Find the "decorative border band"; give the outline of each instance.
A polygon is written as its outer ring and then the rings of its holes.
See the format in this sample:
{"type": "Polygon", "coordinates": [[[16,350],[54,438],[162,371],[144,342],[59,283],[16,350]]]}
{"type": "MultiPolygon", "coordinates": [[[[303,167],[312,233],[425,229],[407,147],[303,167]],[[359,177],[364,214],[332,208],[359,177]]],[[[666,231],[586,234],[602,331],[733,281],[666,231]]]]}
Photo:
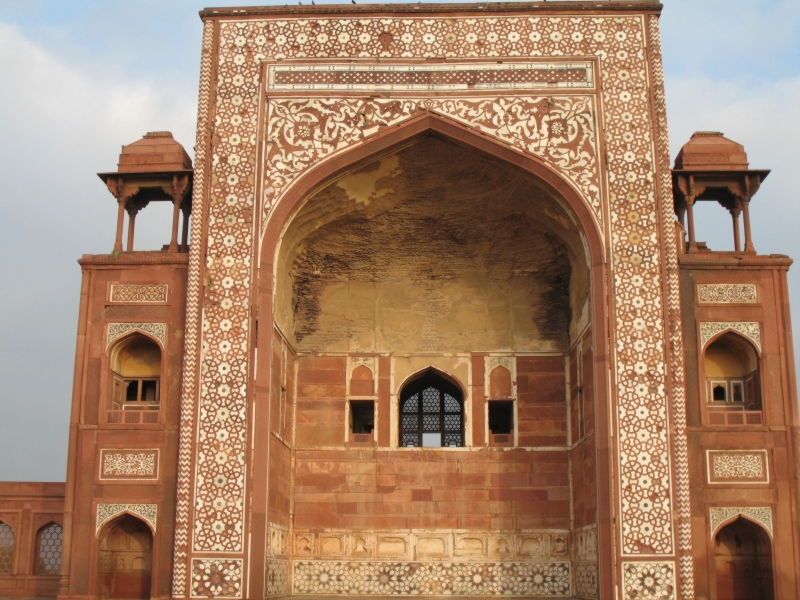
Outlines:
{"type": "Polygon", "coordinates": [[[470,596],[499,595],[517,597],[554,597],[571,595],[571,566],[569,562],[489,563],[397,562],[306,561],[293,561],[293,594],[312,595],[406,595],[425,596],[452,595],[470,596]]]}
{"type": "Polygon", "coordinates": [[[98,534],[105,523],[119,515],[124,513],[128,513],[141,518],[148,523],[155,534],[157,521],[157,504],[111,504],[101,503],[97,505],[96,528],[96,535],[98,534]]]}
{"type": "Polygon", "coordinates": [[[272,92],[324,91],[373,91],[377,90],[406,91],[526,90],[594,87],[594,71],[592,61],[566,62],[463,63],[437,64],[377,64],[373,63],[325,64],[273,64],[267,66],[267,91],[272,92]]]}
{"type": "Polygon", "coordinates": [[[162,304],[167,302],[169,285],[167,284],[111,284],[109,297],[111,302],[116,303],[129,303],[162,304]]]}
{"type": "Polygon", "coordinates": [[[159,476],[159,460],[160,452],[159,448],[137,449],[101,448],[100,453],[100,461],[99,480],[106,481],[157,481],[159,476]]]}
{"type": "MultiPolygon", "coordinates": [[[[568,530],[519,530],[514,532],[498,531],[493,532],[446,529],[362,530],[357,531],[330,529],[320,532],[294,529],[293,534],[293,549],[290,553],[298,560],[382,560],[412,562],[432,560],[443,561],[496,562],[530,562],[565,561],[570,555],[570,536],[568,530]]],[[[288,555],[285,542],[289,533],[270,522],[269,556],[288,555]]],[[[588,529],[582,533],[595,538],[585,541],[583,548],[590,550],[579,557],[585,560],[596,559],[596,530],[588,529]]]]}
{"type": "Polygon", "coordinates": [[[767,449],[745,450],[715,450],[707,449],[706,454],[707,480],[708,484],[764,484],[769,483],[769,468],[768,453],[767,449]]]}
{"type": "Polygon", "coordinates": [[[116,339],[132,331],[139,331],[147,334],[155,338],[160,342],[162,346],[166,346],[166,323],[108,323],[107,348],[116,339]]]}
{"type": "Polygon", "coordinates": [[[761,348],[760,327],[758,322],[700,322],[701,349],[704,349],[709,340],[718,334],[728,330],[737,332],[750,339],[754,343],[760,354],[761,348]]]}
{"type": "Polygon", "coordinates": [[[698,284],[697,289],[697,295],[699,303],[731,304],[730,303],[757,303],[757,290],[755,284],[698,284]]]}
{"type": "Polygon", "coordinates": [[[710,519],[709,521],[712,541],[721,524],[737,516],[745,516],[759,523],[765,527],[771,536],[773,535],[773,526],[772,511],[770,507],[710,507],[710,519]]]}

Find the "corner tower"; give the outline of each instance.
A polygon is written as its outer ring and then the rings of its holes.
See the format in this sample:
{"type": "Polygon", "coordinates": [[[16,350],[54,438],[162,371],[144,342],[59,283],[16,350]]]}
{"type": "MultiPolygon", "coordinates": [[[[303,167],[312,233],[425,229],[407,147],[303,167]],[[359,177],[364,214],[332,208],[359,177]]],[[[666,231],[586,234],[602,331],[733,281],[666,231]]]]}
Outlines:
{"type": "Polygon", "coordinates": [[[673,171],[677,237],[680,253],[682,310],[686,353],[687,399],[692,481],[693,533],[698,595],[714,598],[733,598],[733,589],[752,597],[779,598],[794,596],[797,526],[781,527],[777,523],[792,523],[798,500],[798,481],[794,465],[798,459],[798,416],[787,278],[792,259],[783,255],[758,255],[750,228],[751,201],[770,171],[751,169],[743,146],[716,132],[698,132],[680,149],[673,171]],[[701,201],[719,204],[717,227],[732,227],[733,251],[717,251],[697,239],[692,209],[701,201]]]}
{"type": "Polygon", "coordinates": [[[64,539],[60,597],[169,597],[171,580],[181,374],[183,350],[188,253],[188,238],[193,172],[191,159],[169,132],[150,132],[138,141],[123,147],[116,172],[99,174],[118,204],[118,220],[112,254],[83,256],[80,260],[82,276],[64,514],[64,539]],[[136,215],[156,200],[173,203],[172,231],[164,224],[164,238],[170,241],[158,250],[133,249],[136,215]],[[123,247],[124,218],[127,213],[127,244],[123,247]],[[183,236],[179,240],[179,218],[183,214],[183,236]]]}

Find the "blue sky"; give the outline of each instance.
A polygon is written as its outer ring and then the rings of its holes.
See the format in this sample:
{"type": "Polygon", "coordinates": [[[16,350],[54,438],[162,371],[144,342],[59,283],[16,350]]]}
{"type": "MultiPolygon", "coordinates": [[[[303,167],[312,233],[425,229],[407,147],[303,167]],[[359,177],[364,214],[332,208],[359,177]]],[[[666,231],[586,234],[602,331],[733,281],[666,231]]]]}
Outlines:
{"type": "MultiPolygon", "coordinates": [[[[0,136],[0,358],[0,458],[0,480],[64,480],[80,275],[76,261],[83,253],[108,253],[113,243],[116,212],[114,200],[94,173],[114,170],[121,145],[135,141],[146,131],[170,130],[190,151],[194,143],[201,26],[197,13],[204,5],[187,0],[2,0],[0,6],[0,136]]],[[[752,203],[753,238],[759,253],[782,253],[800,259],[800,187],[793,181],[800,162],[800,3],[796,0],[666,0],[661,22],[672,155],[697,130],[719,130],[746,147],[752,167],[773,170],[752,203]]],[[[154,249],[169,240],[169,208],[151,206],[137,218],[137,246],[154,249]]],[[[698,215],[698,236],[716,250],[732,247],[729,216],[711,204],[698,215]]],[[[789,275],[798,340],[800,336],[800,264],[789,275]]],[[[244,4],[240,1],[211,3],[218,6],[244,4]]]]}

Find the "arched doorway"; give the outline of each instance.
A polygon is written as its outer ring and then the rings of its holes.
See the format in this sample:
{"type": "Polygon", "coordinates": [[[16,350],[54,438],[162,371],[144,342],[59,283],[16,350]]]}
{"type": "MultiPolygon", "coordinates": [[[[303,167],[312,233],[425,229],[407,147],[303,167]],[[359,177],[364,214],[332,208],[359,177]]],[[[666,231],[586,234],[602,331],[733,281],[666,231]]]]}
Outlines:
{"type": "Polygon", "coordinates": [[[714,541],[717,600],[774,600],[771,541],[764,530],[752,522],[740,517],[719,530],[714,541]]]}
{"type": "Polygon", "coordinates": [[[98,588],[101,596],[108,598],[145,599],[150,598],[153,538],[151,530],[142,520],[127,514],[116,519],[105,527],[100,539],[99,572],[98,588]]]}

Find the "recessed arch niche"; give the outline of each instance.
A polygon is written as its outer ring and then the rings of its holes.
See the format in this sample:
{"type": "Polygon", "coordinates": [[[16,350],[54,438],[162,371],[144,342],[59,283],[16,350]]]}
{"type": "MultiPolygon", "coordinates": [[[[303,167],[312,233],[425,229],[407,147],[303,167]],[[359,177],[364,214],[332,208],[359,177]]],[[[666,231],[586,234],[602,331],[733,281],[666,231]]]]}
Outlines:
{"type": "MultiPolygon", "coordinates": [[[[272,526],[290,527],[307,542],[296,553],[323,559],[308,513],[337,535],[367,540],[372,535],[406,536],[402,531],[389,532],[356,505],[320,506],[304,476],[291,477],[312,468],[315,481],[339,485],[346,458],[334,446],[345,448],[347,425],[344,407],[357,401],[350,363],[368,361],[374,377],[376,454],[359,454],[358,477],[375,509],[396,486],[400,498],[404,482],[369,487],[382,461],[406,462],[399,470],[417,471],[418,452],[425,452],[427,486],[460,490],[460,480],[438,470],[475,455],[476,444],[491,453],[483,433],[484,405],[473,405],[476,382],[468,376],[491,355],[509,356],[508,374],[497,388],[521,401],[520,419],[528,419],[521,446],[562,447],[560,451],[520,453],[532,460],[552,461],[542,469],[566,475],[571,460],[584,471],[574,489],[575,527],[603,538],[611,533],[599,525],[597,513],[607,514],[607,500],[597,482],[608,477],[605,455],[597,454],[597,437],[607,440],[607,424],[587,428],[597,434],[568,449],[566,357],[578,347],[592,349],[595,336],[606,339],[602,312],[605,283],[603,242],[592,211],[567,182],[541,163],[430,114],[387,134],[387,142],[373,141],[311,168],[273,209],[262,240],[259,277],[261,323],[273,316],[272,344],[287,344],[296,351],[295,462],[291,464],[277,436],[269,436],[268,488],[275,490],[266,501],[272,526]],[[465,448],[400,447],[399,402],[404,383],[429,366],[454,375],[465,392],[465,448]],[[529,404],[537,389],[556,397],[557,406],[529,404]],[[295,501],[291,512],[285,481],[293,481],[295,501]],[[558,430],[535,433],[537,419],[558,430]],[[346,511],[359,515],[355,526],[346,511]]],[[[559,506],[530,510],[512,519],[497,519],[492,531],[509,541],[521,531],[555,530],[560,539],[570,539],[569,486],[567,479],[552,496],[564,499],[559,506]]],[[[259,351],[258,380],[271,391],[257,396],[257,414],[279,415],[277,377],[288,370],[274,350],[266,362],[259,351]]],[[[598,379],[597,411],[588,414],[604,414],[604,366],[586,376],[598,379]]],[[[432,500],[431,491],[417,490],[407,508],[432,500]]],[[[426,517],[426,527],[437,529],[435,511],[426,517]]],[[[269,343],[259,327],[259,348],[269,343]]],[[[599,556],[598,570],[613,568],[599,556]]],[[[406,552],[417,552],[406,540],[406,552]]],[[[485,374],[488,393],[490,368],[485,374]]]]}
{"type": "Polygon", "coordinates": [[[161,346],[152,338],[139,332],[134,332],[115,342],[110,351],[109,357],[111,376],[111,385],[109,409],[114,410],[147,409],[157,409],[160,401],[162,354],[161,346]]]}
{"type": "Polygon", "coordinates": [[[151,596],[152,558],[153,550],[153,534],[150,528],[143,520],[126,513],[116,518],[104,526],[99,538],[98,590],[102,597],[134,599],[138,598],[145,599],[151,596]]]}
{"type": "Polygon", "coordinates": [[[756,599],[761,600],[774,600],[772,543],[766,531],[756,523],[741,516],[719,529],[714,538],[714,555],[716,588],[718,600],[756,599]]]}
{"type": "Polygon", "coordinates": [[[739,334],[728,330],[714,339],[706,346],[703,356],[706,385],[707,402],[714,406],[728,406],[753,411],[762,411],[761,384],[759,370],[759,355],[752,343],[739,334]]]}

